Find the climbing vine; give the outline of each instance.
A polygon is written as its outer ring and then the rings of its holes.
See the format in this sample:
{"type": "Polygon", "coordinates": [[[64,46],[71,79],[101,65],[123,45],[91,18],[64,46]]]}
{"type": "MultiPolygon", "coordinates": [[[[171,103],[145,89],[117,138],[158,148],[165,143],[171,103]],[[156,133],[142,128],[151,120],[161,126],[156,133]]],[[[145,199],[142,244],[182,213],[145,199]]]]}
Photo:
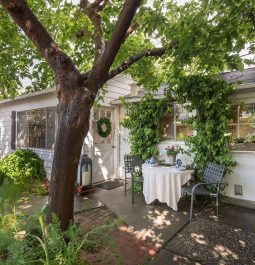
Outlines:
{"type": "Polygon", "coordinates": [[[169,97],[165,97],[164,99],[154,99],[152,95],[146,95],[139,102],[135,103],[124,103],[126,108],[127,116],[122,122],[122,126],[129,129],[129,137],[128,141],[131,146],[131,154],[140,157],[145,160],[150,158],[152,156],[158,156],[158,148],[157,146],[161,139],[160,136],[161,129],[160,128],[160,119],[165,112],[168,108],[169,101],[169,97]]]}
{"type": "Polygon", "coordinates": [[[188,147],[187,153],[194,158],[194,166],[199,170],[200,174],[204,169],[208,161],[218,163],[226,166],[227,172],[231,172],[231,168],[237,164],[232,159],[228,145],[230,141],[230,138],[227,134],[227,126],[231,113],[231,105],[230,96],[234,90],[234,85],[227,83],[222,79],[206,76],[195,75],[195,76],[184,77],[180,78],[175,90],[178,102],[182,104],[188,102],[191,104],[186,106],[187,110],[191,112],[195,109],[196,115],[192,117],[187,121],[193,128],[196,133],[195,135],[186,138],[185,143],[188,147]]]}

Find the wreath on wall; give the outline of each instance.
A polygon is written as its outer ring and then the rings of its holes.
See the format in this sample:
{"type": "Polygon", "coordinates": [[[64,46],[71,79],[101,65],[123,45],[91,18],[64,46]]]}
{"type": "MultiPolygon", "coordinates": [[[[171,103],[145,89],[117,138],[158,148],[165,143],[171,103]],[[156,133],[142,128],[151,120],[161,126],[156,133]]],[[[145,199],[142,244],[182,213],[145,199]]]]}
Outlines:
{"type": "Polygon", "coordinates": [[[111,131],[111,121],[107,118],[100,118],[97,122],[97,129],[99,136],[103,137],[104,138],[110,135],[111,131]],[[102,127],[102,126],[105,125],[106,129],[104,131],[102,127]]]}

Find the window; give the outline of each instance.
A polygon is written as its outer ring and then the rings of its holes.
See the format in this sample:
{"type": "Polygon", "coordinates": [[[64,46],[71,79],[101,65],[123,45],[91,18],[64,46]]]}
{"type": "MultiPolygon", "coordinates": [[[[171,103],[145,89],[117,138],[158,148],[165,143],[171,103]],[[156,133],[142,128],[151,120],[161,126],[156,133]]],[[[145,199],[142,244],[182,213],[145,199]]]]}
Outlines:
{"type": "Polygon", "coordinates": [[[164,116],[160,118],[160,124],[162,129],[161,138],[163,139],[174,140],[175,138],[175,125],[174,110],[174,106],[171,106],[168,111],[164,116]]]}
{"type": "Polygon", "coordinates": [[[255,133],[255,103],[251,103],[253,104],[247,104],[240,106],[233,106],[229,126],[228,124],[229,132],[234,138],[236,137],[240,137],[244,138],[250,133],[255,133]]]}
{"type": "Polygon", "coordinates": [[[160,120],[160,124],[162,128],[161,138],[165,140],[175,140],[180,141],[184,140],[185,137],[193,135],[193,131],[190,125],[185,124],[185,120],[192,116],[192,113],[190,113],[186,110],[184,105],[180,105],[176,104],[170,107],[170,111],[163,116],[160,120]]]}
{"type": "Polygon", "coordinates": [[[54,145],[55,141],[56,121],[56,107],[51,107],[49,108],[37,109],[19,112],[17,114],[17,147],[26,147],[43,148],[52,149],[54,145]]]}

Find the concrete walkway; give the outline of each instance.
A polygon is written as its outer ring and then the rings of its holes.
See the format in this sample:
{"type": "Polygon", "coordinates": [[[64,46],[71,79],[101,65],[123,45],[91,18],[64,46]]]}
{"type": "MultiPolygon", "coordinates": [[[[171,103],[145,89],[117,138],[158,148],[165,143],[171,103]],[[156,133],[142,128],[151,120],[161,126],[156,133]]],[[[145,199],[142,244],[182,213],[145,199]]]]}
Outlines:
{"type": "Polygon", "coordinates": [[[125,222],[133,229],[132,233],[138,238],[153,243],[156,248],[160,249],[158,254],[152,257],[152,261],[147,264],[154,265],[196,265],[200,264],[209,265],[255,265],[255,210],[224,204],[220,205],[220,214],[218,219],[215,215],[215,208],[208,206],[205,207],[197,205],[195,209],[193,222],[189,223],[188,219],[189,205],[189,201],[185,200],[181,200],[179,204],[179,211],[175,212],[163,204],[146,205],[142,194],[136,194],[135,199],[135,204],[132,205],[130,191],[125,197],[123,187],[111,190],[96,189],[94,196],[101,201],[113,212],[118,216],[123,217],[125,222]]]}
{"type": "MultiPolygon", "coordinates": [[[[111,190],[105,190],[100,188],[96,188],[94,193],[86,196],[77,196],[75,199],[75,212],[81,212],[75,216],[80,224],[86,228],[91,228],[105,221],[108,217],[113,218],[116,216],[124,220],[125,224],[117,227],[110,236],[116,241],[116,251],[106,263],[106,258],[108,254],[100,252],[90,253],[83,253],[84,257],[93,264],[103,265],[107,264],[134,265],[142,265],[146,264],[153,265],[196,265],[200,264],[205,265],[255,265],[255,210],[224,204],[220,205],[220,215],[218,219],[215,215],[215,208],[208,206],[204,207],[200,205],[195,205],[194,218],[190,224],[188,219],[189,209],[189,201],[183,198],[178,205],[180,211],[174,212],[164,204],[156,203],[151,205],[147,205],[144,200],[143,194],[135,194],[135,204],[131,204],[131,192],[124,193],[124,186],[111,190]]],[[[39,211],[47,201],[47,196],[45,197],[25,197],[20,200],[19,205],[19,209],[30,213],[35,213],[39,211]]]]}
{"type": "Polygon", "coordinates": [[[153,244],[156,248],[160,248],[188,222],[188,214],[187,210],[175,212],[165,205],[161,204],[147,205],[142,194],[135,194],[135,203],[131,204],[131,193],[129,190],[125,196],[124,191],[124,186],[114,189],[108,190],[97,188],[93,195],[109,208],[114,214],[123,219],[125,223],[129,225],[133,229],[133,233],[136,234],[137,238],[144,240],[153,244]]]}
{"type": "MultiPolygon", "coordinates": [[[[35,214],[39,213],[46,204],[48,200],[48,196],[36,196],[31,195],[31,196],[22,196],[18,202],[18,209],[19,211],[23,211],[29,214],[35,214]]],[[[75,213],[83,211],[100,207],[104,206],[104,204],[90,194],[83,196],[75,196],[74,207],[74,211],[75,213]]]]}

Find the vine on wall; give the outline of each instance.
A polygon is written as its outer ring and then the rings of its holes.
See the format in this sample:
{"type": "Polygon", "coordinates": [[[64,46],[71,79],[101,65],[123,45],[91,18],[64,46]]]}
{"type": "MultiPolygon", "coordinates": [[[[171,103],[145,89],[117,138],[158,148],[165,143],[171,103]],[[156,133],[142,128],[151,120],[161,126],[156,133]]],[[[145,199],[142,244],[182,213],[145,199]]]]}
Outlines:
{"type": "Polygon", "coordinates": [[[167,96],[163,99],[153,99],[153,95],[146,95],[139,102],[135,103],[123,103],[126,108],[127,116],[122,122],[122,126],[129,129],[129,137],[128,141],[131,146],[131,154],[140,157],[144,160],[148,159],[152,156],[158,156],[158,145],[161,139],[160,134],[161,130],[160,125],[160,119],[167,109],[169,104],[169,97],[167,96]]]}
{"type": "Polygon", "coordinates": [[[197,114],[189,119],[187,122],[192,126],[196,134],[185,139],[185,143],[188,147],[187,153],[194,158],[193,162],[200,174],[205,169],[206,165],[209,161],[224,165],[226,166],[227,172],[231,172],[231,167],[236,165],[231,156],[228,145],[230,142],[230,138],[227,134],[227,127],[231,112],[231,103],[230,96],[234,90],[234,85],[227,83],[222,79],[218,79],[208,76],[194,75],[196,76],[181,77],[175,88],[175,90],[178,102],[182,104],[188,102],[192,103],[186,107],[191,113],[194,109],[197,114]]]}

